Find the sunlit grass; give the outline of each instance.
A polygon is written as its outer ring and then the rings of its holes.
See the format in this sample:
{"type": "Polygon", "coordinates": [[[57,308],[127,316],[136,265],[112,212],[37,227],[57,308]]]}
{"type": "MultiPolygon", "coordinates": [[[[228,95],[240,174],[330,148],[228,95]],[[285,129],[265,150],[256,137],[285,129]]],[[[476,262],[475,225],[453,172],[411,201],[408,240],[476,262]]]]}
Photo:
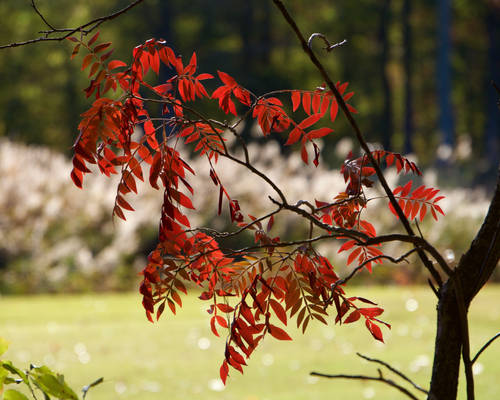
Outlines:
{"type": "MultiPolygon", "coordinates": [[[[279,342],[269,337],[252,356],[244,376],[233,370],[225,388],[218,379],[218,371],[223,355],[224,340],[214,337],[210,332],[205,304],[192,295],[183,299],[184,306],[175,317],[166,312],[159,323],[151,324],[145,319],[138,295],[128,294],[66,296],[0,297],[0,317],[1,335],[12,343],[4,358],[26,367],[31,363],[44,364],[64,373],[67,381],[77,389],[103,375],[105,382],[88,393],[87,400],[132,399],[263,399],[401,399],[401,393],[378,383],[319,379],[308,376],[310,371],[377,375],[376,366],[356,358],[357,352],[389,362],[426,388],[430,376],[435,326],[435,299],[429,288],[359,287],[351,289],[350,294],[368,297],[386,309],[384,319],[393,325],[392,331],[384,330],[386,345],[375,342],[362,324],[326,327],[312,324],[305,335],[290,329],[294,342],[279,342]]],[[[490,337],[500,330],[500,286],[490,286],[479,295],[471,309],[471,338],[473,353],[490,337]]],[[[500,373],[500,342],[494,344],[482,355],[476,368],[477,397],[487,399],[500,398],[500,389],[496,381],[500,373]]]]}

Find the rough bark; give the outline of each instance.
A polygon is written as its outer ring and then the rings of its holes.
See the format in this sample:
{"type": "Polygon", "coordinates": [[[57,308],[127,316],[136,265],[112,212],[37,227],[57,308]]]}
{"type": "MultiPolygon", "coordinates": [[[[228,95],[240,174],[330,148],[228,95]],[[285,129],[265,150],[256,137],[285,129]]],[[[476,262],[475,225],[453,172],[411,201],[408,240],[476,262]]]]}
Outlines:
{"type": "MultiPolygon", "coordinates": [[[[449,279],[443,286],[439,293],[437,327],[433,368],[428,400],[455,400],[457,396],[457,391],[462,343],[460,320],[454,286],[453,279],[449,279]]],[[[500,175],[499,173],[496,189],[486,217],[479,231],[468,250],[462,257],[455,271],[456,279],[460,279],[463,288],[465,305],[467,309],[474,297],[488,280],[497,265],[500,258],[500,175]]]]}

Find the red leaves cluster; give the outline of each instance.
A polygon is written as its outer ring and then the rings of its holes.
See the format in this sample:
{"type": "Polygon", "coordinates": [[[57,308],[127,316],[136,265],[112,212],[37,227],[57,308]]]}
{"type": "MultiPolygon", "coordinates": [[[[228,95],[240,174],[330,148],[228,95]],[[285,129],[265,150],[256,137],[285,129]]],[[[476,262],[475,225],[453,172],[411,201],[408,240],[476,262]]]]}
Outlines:
{"type": "Polygon", "coordinates": [[[229,75],[221,71],[218,71],[219,77],[224,84],[225,85],[221,86],[214,91],[211,97],[214,99],[218,99],[219,103],[219,107],[227,114],[231,113],[236,116],[237,115],[236,108],[231,96],[234,95],[239,102],[244,105],[249,106],[251,105],[251,97],[249,92],[245,89],[238,85],[236,81],[229,75]]]}
{"type": "MultiPolygon", "coordinates": [[[[445,196],[435,196],[439,193],[439,189],[436,189],[422,185],[420,186],[411,193],[412,181],[408,181],[406,185],[397,187],[393,192],[397,200],[407,219],[412,220],[418,218],[421,222],[429,210],[436,221],[438,218],[437,213],[445,214],[437,203],[445,196]]],[[[391,211],[396,217],[398,216],[393,206],[389,202],[389,207],[391,211]]]]}
{"type": "MultiPolygon", "coordinates": [[[[218,71],[218,76],[222,82],[210,95],[203,82],[214,77],[208,73],[197,74],[197,58],[194,52],[186,66],[164,41],[152,39],[134,48],[130,65],[120,60],[109,61],[111,43],[98,43],[98,33],[87,42],[71,37],[75,44],[71,58],[76,56],[82,47],[88,51],[82,62],[82,70],[89,68],[90,85],[85,90],[87,97],[94,97],[92,105],[82,116],[74,149],[72,178],[76,186],[82,187],[84,174],[92,172],[87,164],[96,164],[103,175],[121,174],[113,214],[125,220],[125,210],[134,211],[125,195],[138,191],[137,179],[144,182],[145,175],[151,187],[164,190],[157,247],[150,253],[140,288],[147,317],[152,322],[160,317],[167,306],[174,315],[182,304],[181,293],[187,294],[187,282],[199,286],[202,291],[199,299],[209,302],[210,326],[214,336],[226,331],[227,339],[220,375],[224,383],[231,367],[241,372],[262,339],[268,334],[279,340],[291,340],[285,328],[293,317],[303,333],[313,319],[327,325],[329,321],[351,323],[364,318],[366,326],[375,339],[383,341],[380,324],[390,326],[377,318],[383,311],[380,307],[360,307],[360,303],[376,304],[362,297],[347,297],[329,260],[316,251],[310,241],[291,246],[270,234],[274,221],[274,214],[259,218],[249,215],[250,221],[245,221],[238,201],[230,196],[216,172],[216,164],[220,156],[232,157],[226,145],[226,127],[238,136],[233,126],[205,118],[187,104],[202,98],[216,100],[220,109],[227,114],[237,115],[235,100],[256,120],[265,136],[275,132],[287,135],[286,146],[301,143],[301,158],[307,164],[309,160],[307,146],[313,145],[315,166],[319,161],[319,147],[314,141],[332,134],[333,128],[317,125],[326,116],[332,124],[337,116],[339,106],[333,94],[321,87],[313,91],[288,90],[257,97],[241,86],[228,74],[218,71]],[[226,235],[203,229],[192,229],[187,210],[193,210],[194,191],[189,182],[189,176],[195,173],[181,157],[177,147],[181,144],[193,146],[194,151],[208,160],[210,178],[219,190],[218,214],[222,213],[223,202],[227,200],[231,222],[242,230],[254,230],[255,246],[236,251],[222,250],[217,239],[226,235]],[[160,68],[169,68],[176,75],[153,87],[146,80],[149,71],[159,76],[160,68]],[[279,94],[291,95],[292,111],[305,114],[304,119],[295,121],[285,110],[279,94]],[[153,101],[161,104],[161,116],[152,118],[147,105],[153,101]],[[154,94],[155,98],[142,98],[145,92],[154,94]],[[119,100],[112,98],[110,92],[121,96],[119,100]],[[143,135],[133,134],[142,127],[143,135]]],[[[317,201],[311,215],[326,224],[325,230],[331,234],[329,227],[336,227],[356,232],[363,237],[376,238],[374,225],[361,218],[367,202],[364,190],[372,186],[375,171],[366,154],[356,159],[349,155],[341,169],[347,188],[334,197],[333,204],[317,201]]],[[[395,189],[394,194],[408,219],[423,219],[428,209],[436,219],[436,212],[442,213],[437,190],[422,186],[411,192],[411,182],[395,189]]],[[[373,263],[381,262],[382,249],[344,236],[336,236],[345,241],[338,252],[349,251],[347,263],[371,270],[373,263]]],[[[371,153],[379,165],[385,160],[387,166],[395,165],[398,172],[421,174],[416,165],[399,154],[378,150],[371,153]]],[[[351,99],[353,92],[345,93],[348,83],[336,85],[345,102],[351,99]]],[[[357,111],[348,104],[351,113],[357,111]]]]}

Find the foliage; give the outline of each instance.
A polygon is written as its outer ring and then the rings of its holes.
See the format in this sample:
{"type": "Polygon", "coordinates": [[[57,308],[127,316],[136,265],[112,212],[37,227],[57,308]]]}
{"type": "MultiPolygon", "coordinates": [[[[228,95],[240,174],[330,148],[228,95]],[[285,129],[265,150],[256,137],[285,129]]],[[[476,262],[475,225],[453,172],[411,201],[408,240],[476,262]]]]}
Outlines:
{"type": "MultiPolygon", "coordinates": [[[[63,375],[54,372],[46,366],[36,366],[31,364],[29,370],[24,371],[16,366],[10,361],[0,360],[0,397],[4,400],[28,400],[28,397],[20,391],[11,388],[4,390],[5,385],[22,384],[29,392],[32,398],[36,400],[37,398],[35,394],[38,391],[43,394],[45,399],[50,399],[50,396],[62,400],[79,400],[78,396],[66,382],[63,375]]],[[[83,393],[82,399],[84,399],[89,389],[101,383],[104,380],[101,378],[82,389],[83,393]]],[[[8,349],[8,342],[4,339],[0,337],[0,357],[8,349]]]]}
{"type": "MultiPolygon", "coordinates": [[[[345,103],[354,93],[345,93],[348,84],[337,82],[335,89],[321,85],[314,90],[281,90],[258,96],[240,85],[227,73],[217,71],[221,82],[209,96],[204,81],[214,78],[211,74],[197,73],[197,58],[194,52],[186,65],[163,40],[151,39],[134,48],[132,62],[127,64],[120,60],[109,61],[111,43],[99,43],[96,33],[89,41],[75,37],[72,58],[84,47],[88,53],[83,57],[82,70],[89,68],[90,83],[85,92],[94,98],[91,108],[83,114],[74,148],[72,179],[77,187],[83,187],[84,175],[91,172],[87,164],[97,164],[101,173],[107,176],[117,174],[120,178],[113,211],[114,215],[125,220],[125,211],[135,210],[124,197],[131,192],[138,193],[136,180],[145,180],[145,165],[149,165],[149,185],[156,189],[163,188],[163,202],[160,219],[158,245],[149,255],[140,290],[148,320],[159,319],[166,306],[175,314],[182,305],[181,293],[187,294],[186,283],[193,283],[203,288],[200,299],[209,302],[210,325],[214,335],[219,336],[221,329],[227,332],[225,355],[220,370],[221,379],[225,382],[231,367],[241,372],[260,341],[268,334],[279,340],[292,340],[282,326],[294,317],[304,333],[312,319],[326,324],[333,315],[335,323],[346,324],[361,320],[374,338],[383,342],[382,326],[391,326],[378,318],[384,310],[368,299],[348,296],[330,261],[317,250],[314,242],[335,240],[340,244],[338,252],[349,251],[347,263],[355,262],[354,273],[386,259],[396,262],[406,259],[414,249],[396,259],[385,253],[380,244],[395,240],[377,234],[376,229],[364,216],[364,210],[372,203],[369,193],[376,170],[383,165],[396,167],[397,173],[421,175],[415,163],[399,154],[379,149],[357,158],[349,155],[341,169],[347,187],[327,201],[317,200],[315,206],[301,199],[293,205],[273,180],[252,164],[245,141],[235,128],[246,118],[256,118],[263,136],[274,134],[285,135],[287,147],[299,143],[304,169],[309,165],[311,146],[314,154],[313,165],[318,166],[320,154],[316,140],[334,132],[329,126],[317,126],[335,122],[339,105],[355,113],[355,108],[345,103]],[[180,154],[179,147],[190,144],[206,162],[206,171],[219,192],[217,214],[227,203],[230,221],[238,228],[229,233],[221,233],[211,229],[193,228],[185,211],[194,209],[191,199],[196,193],[189,180],[196,173],[180,154]],[[257,217],[245,212],[216,172],[219,158],[225,158],[256,175],[274,190],[274,197],[269,196],[268,201],[275,209],[257,217]],[[279,219],[285,210],[293,213],[310,227],[307,237],[287,243],[271,233],[275,220],[279,219]],[[191,105],[197,99],[215,99],[224,114],[238,115],[236,103],[243,116],[230,123],[206,118],[191,105]],[[222,240],[249,230],[254,232],[255,245],[235,250],[221,247],[222,240]],[[149,70],[159,75],[161,65],[176,74],[161,85],[153,86],[146,79],[149,70]],[[244,156],[240,159],[227,144],[227,136],[235,136],[244,156]],[[156,103],[162,107],[159,116],[152,116],[147,105],[156,103]],[[292,102],[293,117],[287,113],[279,96],[292,102]],[[145,133],[138,141],[133,138],[134,131],[139,125],[145,133]],[[111,97],[110,92],[117,92],[118,98],[111,97]],[[314,237],[315,229],[322,233],[314,237]]],[[[394,190],[392,210],[401,207],[405,219],[422,221],[429,210],[435,220],[440,212],[438,190],[421,186],[412,191],[410,182],[394,190]]]]}

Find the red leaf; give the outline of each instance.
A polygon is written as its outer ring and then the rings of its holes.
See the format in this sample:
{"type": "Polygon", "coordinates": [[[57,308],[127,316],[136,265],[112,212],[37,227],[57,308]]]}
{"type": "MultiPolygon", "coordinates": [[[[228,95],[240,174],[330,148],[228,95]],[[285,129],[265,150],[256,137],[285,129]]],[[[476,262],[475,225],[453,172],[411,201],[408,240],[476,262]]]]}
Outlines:
{"type": "Polygon", "coordinates": [[[229,370],[229,368],[226,360],[224,360],[222,365],[220,368],[220,377],[222,381],[224,384],[225,385],[229,370]]]}
{"type": "Polygon", "coordinates": [[[268,329],[269,329],[269,333],[274,337],[279,340],[292,340],[292,338],[282,329],[275,326],[271,324],[269,324],[268,329]]]}
{"type": "Polygon", "coordinates": [[[275,313],[278,318],[282,321],[284,325],[287,325],[287,319],[285,310],[283,308],[280,303],[273,299],[270,299],[269,302],[271,307],[275,313]]]}
{"type": "Polygon", "coordinates": [[[304,163],[307,164],[308,164],[308,155],[306,147],[304,140],[301,147],[301,157],[304,163]]]}
{"type": "Polygon", "coordinates": [[[76,186],[81,189],[82,188],[83,176],[82,172],[74,168],[73,168],[71,172],[71,178],[76,186]]]}
{"type": "Polygon", "coordinates": [[[373,307],[369,308],[363,308],[359,309],[359,312],[365,316],[368,317],[373,318],[378,316],[382,314],[384,311],[382,308],[378,307],[373,307]]]}
{"type": "Polygon", "coordinates": [[[366,325],[369,330],[374,338],[384,343],[383,336],[382,332],[379,326],[373,323],[369,320],[367,318],[366,323],[366,325]]]}
{"type": "Polygon", "coordinates": [[[82,66],[81,69],[82,71],[86,69],[90,64],[94,57],[93,54],[87,54],[84,58],[82,62],[82,66]]]}
{"type": "Polygon", "coordinates": [[[227,313],[234,311],[234,308],[224,303],[221,303],[217,304],[217,306],[222,312],[227,313]]]}
{"type": "Polygon", "coordinates": [[[92,45],[97,39],[100,33],[99,31],[89,40],[88,45],[89,47],[92,46],[92,45]]]}
{"type": "Polygon", "coordinates": [[[150,169],[150,173],[149,180],[151,186],[156,189],[159,189],[157,182],[157,180],[159,176],[161,168],[161,154],[160,152],[156,152],[155,156],[153,158],[152,164],[150,169]]]}
{"type": "Polygon", "coordinates": [[[217,71],[218,74],[220,79],[224,83],[228,86],[232,87],[237,85],[236,81],[231,76],[226,73],[221,71],[217,71]]]}
{"type": "Polygon", "coordinates": [[[302,100],[302,104],[305,112],[309,115],[311,114],[311,96],[310,92],[304,92],[303,95],[302,100]]]}
{"type": "Polygon", "coordinates": [[[321,117],[321,114],[314,114],[306,118],[298,125],[301,129],[305,129],[313,125],[317,122],[318,122],[321,117]]]}
{"type": "Polygon", "coordinates": [[[419,216],[420,218],[420,222],[422,222],[425,216],[427,211],[427,207],[426,204],[422,204],[421,209],[420,207],[420,212],[419,216]]]}
{"type": "Polygon", "coordinates": [[[407,197],[411,189],[412,183],[411,179],[410,181],[408,181],[406,185],[402,188],[401,196],[403,197],[407,197]]]}
{"type": "Polygon", "coordinates": [[[219,335],[216,329],[215,324],[216,319],[215,316],[213,316],[210,321],[210,323],[211,329],[215,336],[219,337],[219,335]]]}
{"type": "Polygon", "coordinates": [[[321,105],[321,97],[319,93],[315,93],[312,100],[312,107],[313,113],[318,113],[320,105],[321,105]]]}
{"type": "Polygon", "coordinates": [[[332,104],[330,110],[330,118],[332,122],[334,122],[337,116],[338,112],[338,104],[336,100],[337,99],[333,99],[332,104]]]}
{"type": "Polygon", "coordinates": [[[339,248],[338,253],[342,253],[340,252],[345,251],[350,249],[357,243],[353,240],[350,240],[346,242],[339,248]]]}
{"type": "Polygon", "coordinates": [[[224,317],[217,315],[215,317],[219,325],[223,327],[223,328],[227,328],[228,326],[227,321],[224,317]]]}
{"type": "Polygon", "coordinates": [[[307,134],[307,138],[309,139],[313,139],[320,138],[329,134],[334,131],[333,130],[333,129],[325,127],[309,131],[307,134]]]}
{"type": "Polygon", "coordinates": [[[292,111],[295,112],[299,106],[300,105],[301,95],[300,91],[292,91],[291,97],[292,101],[292,111]]]}
{"type": "Polygon", "coordinates": [[[117,199],[117,204],[121,207],[125,209],[130,211],[134,211],[133,207],[120,195],[118,195],[116,201],[117,199]]]}
{"type": "Polygon", "coordinates": [[[111,44],[111,42],[106,42],[108,43],[103,43],[96,46],[95,45],[94,52],[94,53],[98,53],[104,50],[110,46],[111,44]]]}
{"type": "Polygon", "coordinates": [[[352,323],[353,322],[357,321],[360,317],[360,311],[356,310],[355,310],[344,320],[344,324],[352,323]]]}
{"type": "Polygon", "coordinates": [[[107,68],[108,66],[108,70],[110,70],[125,66],[127,66],[128,65],[124,62],[120,60],[113,60],[109,62],[107,68]]]}
{"type": "Polygon", "coordinates": [[[297,142],[300,138],[303,132],[303,130],[298,127],[295,127],[290,133],[286,143],[284,144],[287,145],[291,145],[297,142]]]}
{"type": "Polygon", "coordinates": [[[347,261],[347,265],[351,264],[356,258],[360,253],[362,249],[363,248],[359,247],[352,251],[352,252],[349,256],[347,261]]]}
{"type": "Polygon", "coordinates": [[[123,212],[119,206],[117,205],[116,204],[113,210],[113,214],[124,220],[126,220],[125,216],[124,216],[123,212]]]}
{"type": "Polygon", "coordinates": [[[178,307],[182,307],[182,301],[178,293],[174,291],[172,291],[171,294],[172,299],[180,306],[178,307]]]}

